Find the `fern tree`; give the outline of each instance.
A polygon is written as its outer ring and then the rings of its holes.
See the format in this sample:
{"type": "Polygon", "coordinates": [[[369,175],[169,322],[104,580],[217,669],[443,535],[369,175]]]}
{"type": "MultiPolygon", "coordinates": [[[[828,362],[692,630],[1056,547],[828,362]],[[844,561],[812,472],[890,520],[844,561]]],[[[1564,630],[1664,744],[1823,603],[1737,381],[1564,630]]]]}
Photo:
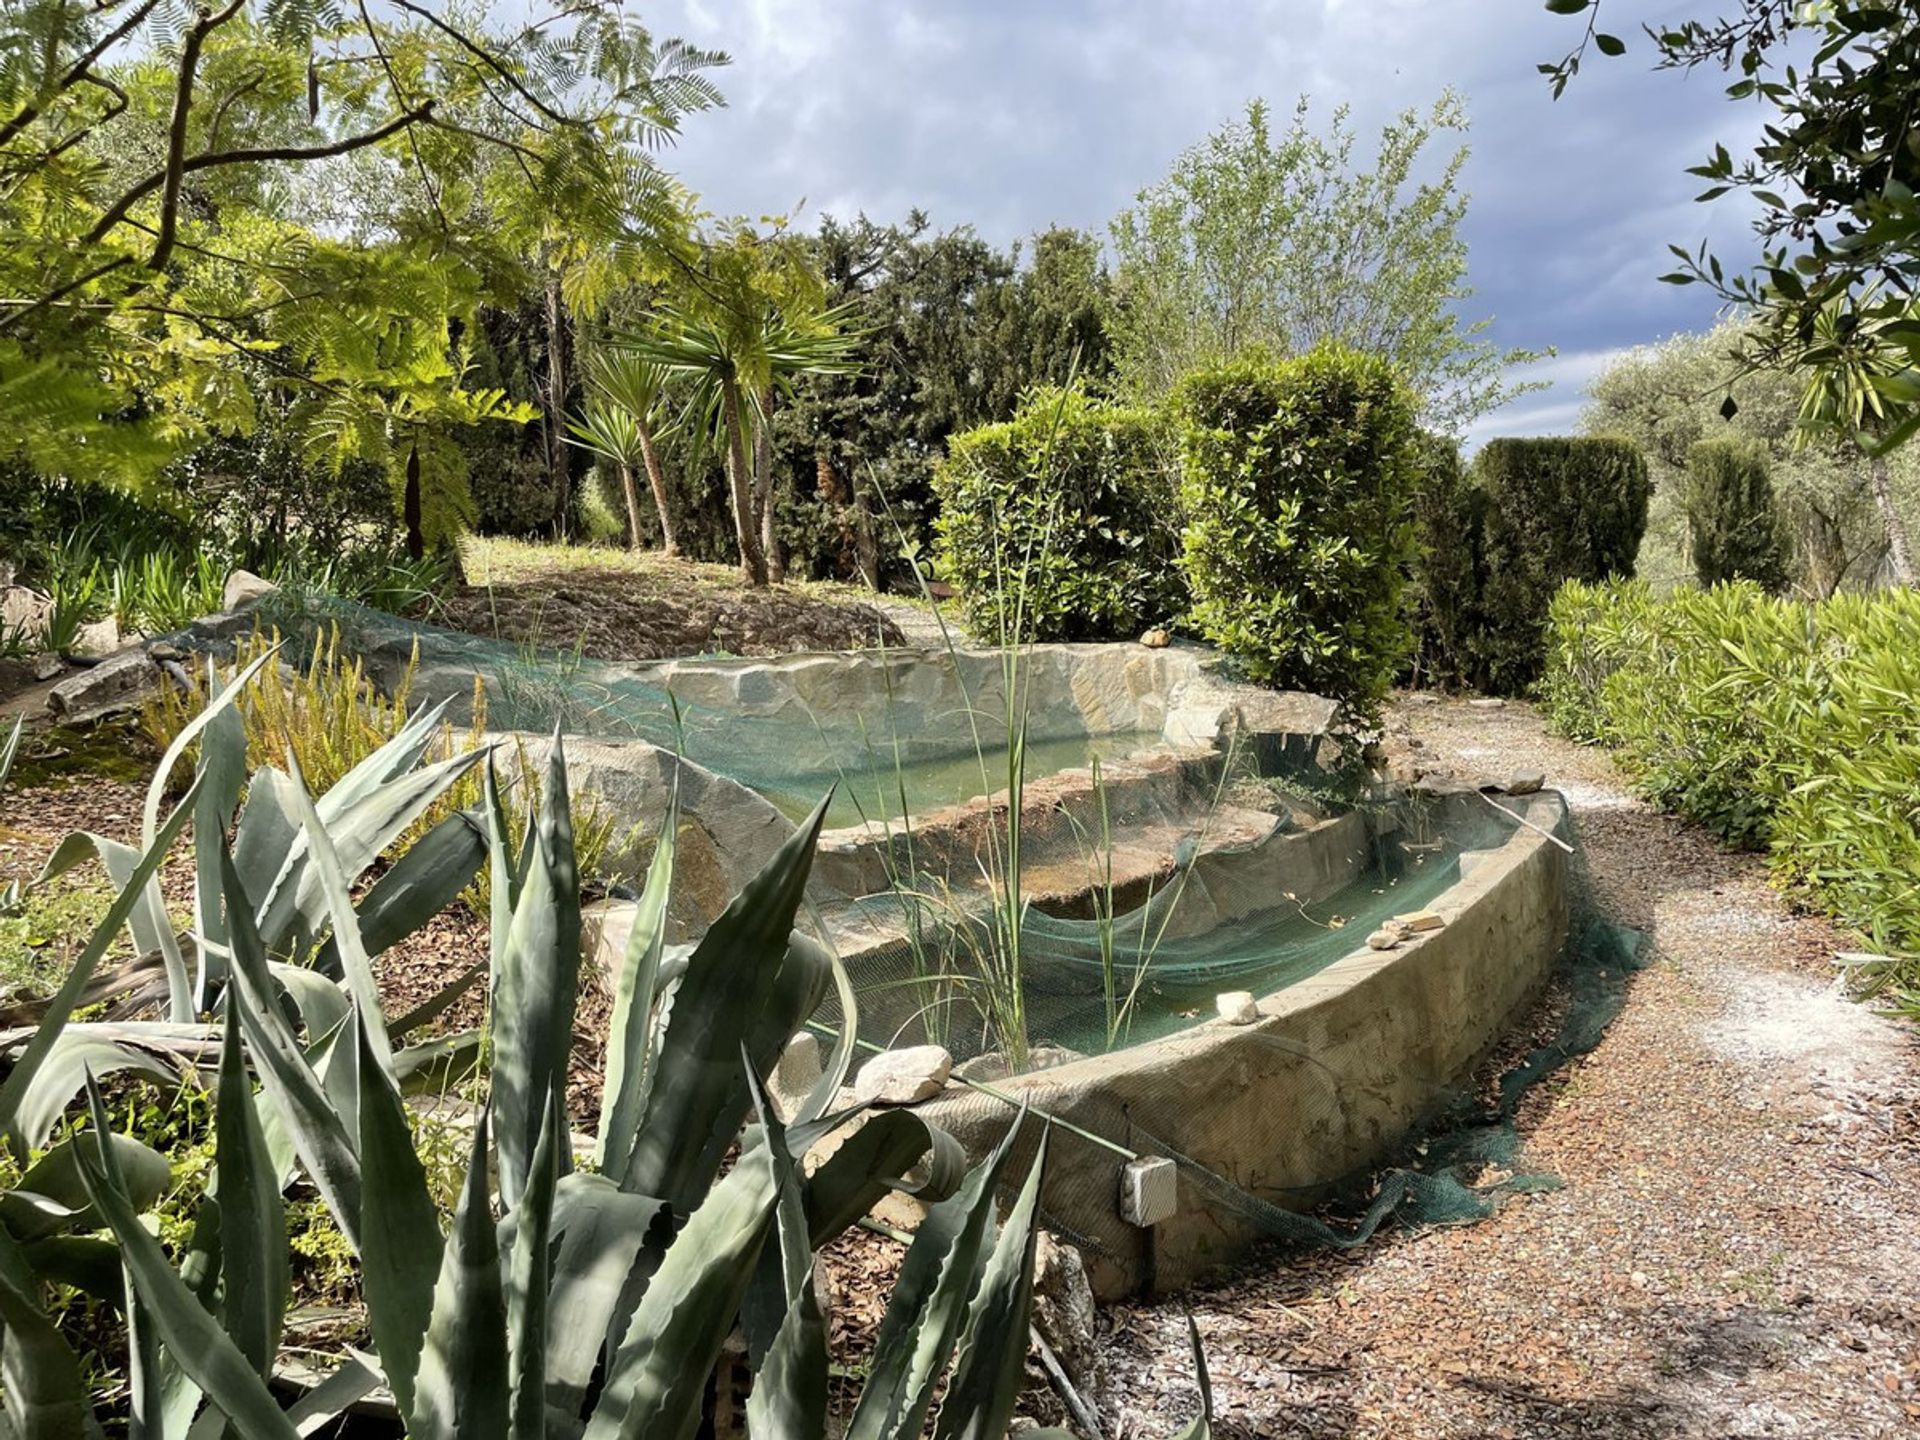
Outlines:
{"type": "Polygon", "coordinates": [[[678,194],[646,153],[687,112],[717,99],[698,72],[725,57],[653,41],[611,0],[516,8],[510,25],[415,0],[321,4],[313,0],[41,0],[0,10],[0,423],[20,458],[45,473],[143,488],[171,457],[210,434],[247,434],[268,384],[319,457],[377,459],[413,498],[428,543],[445,540],[468,516],[454,426],[533,419],[535,408],[466,382],[477,306],[524,283],[528,235],[565,233],[616,256],[678,244],[678,194]]]}

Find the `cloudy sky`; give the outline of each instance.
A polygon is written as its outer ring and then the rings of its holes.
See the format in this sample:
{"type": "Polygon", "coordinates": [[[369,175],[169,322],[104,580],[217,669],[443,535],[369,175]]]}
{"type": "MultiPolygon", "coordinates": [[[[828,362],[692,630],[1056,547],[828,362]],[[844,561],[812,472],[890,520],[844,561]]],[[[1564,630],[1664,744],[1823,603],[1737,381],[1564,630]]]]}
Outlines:
{"type": "Polygon", "coordinates": [[[1559,352],[1531,373],[1554,384],[1480,423],[1474,435],[1556,432],[1576,424],[1585,380],[1616,351],[1713,321],[1712,297],[1655,280],[1669,265],[1665,244],[1712,237],[1730,254],[1743,254],[1745,218],[1725,207],[1692,204],[1701,183],[1682,173],[1720,139],[1732,145],[1754,126],[1756,116],[1723,100],[1719,73],[1654,73],[1640,22],[1674,18],[1679,0],[1605,0],[1606,27],[1630,42],[1626,58],[1596,57],[1557,103],[1534,66],[1559,56],[1577,37],[1576,23],[1547,15],[1538,0],[654,0],[645,13],[654,31],[729,50],[735,63],[718,76],[730,108],[692,119],[669,163],[717,213],[901,216],[918,205],[941,227],[967,222],[1002,243],[1058,222],[1098,231],[1185,148],[1262,96],[1284,113],[1303,91],[1321,108],[1348,103],[1363,136],[1401,107],[1424,106],[1449,84],[1465,95],[1472,117],[1469,221],[1473,319],[1491,316],[1498,343],[1559,352]]]}

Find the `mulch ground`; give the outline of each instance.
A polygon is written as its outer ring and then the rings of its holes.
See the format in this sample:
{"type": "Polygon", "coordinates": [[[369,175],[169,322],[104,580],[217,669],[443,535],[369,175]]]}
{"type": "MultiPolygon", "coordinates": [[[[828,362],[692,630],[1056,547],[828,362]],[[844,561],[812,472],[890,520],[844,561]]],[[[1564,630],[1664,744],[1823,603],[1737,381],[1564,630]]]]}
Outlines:
{"type": "MultiPolygon", "coordinates": [[[[1561,1189],[1512,1199],[1491,1220],[1455,1228],[1388,1232],[1353,1254],[1253,1257],[1234,1275],[1186,1296],[1207,1345],[1219,1435],[1238,1437],[1870,1437],[1920,1434],[1920,1049],[1912,1032],[1838,993],[1830,956],[1848,943],[1821,919],[1796,914],[1767,884],[1761,858],[1728,853],[1702,832],[1633,801],[1604,754],[1549,738],[1531,708],[1440,702],[1398,706],[1396,742],[1469,774],[1544,769],[1572,805],[1582,896],[1603,914],[1649,932],[1653,957],[1600,1046],[1533,1092],[1519,1115],[1528,1165],[1560,1177],[1561,1189]]],[[[1169,1435],[1195,1411],[1182,1303],[1124,1305],[1106,1312],[1101,1399],[1109,1436],[1169,1435]]],[[[1535,1024],[1551,1030],[1552,996],[1535,1024]]]]}

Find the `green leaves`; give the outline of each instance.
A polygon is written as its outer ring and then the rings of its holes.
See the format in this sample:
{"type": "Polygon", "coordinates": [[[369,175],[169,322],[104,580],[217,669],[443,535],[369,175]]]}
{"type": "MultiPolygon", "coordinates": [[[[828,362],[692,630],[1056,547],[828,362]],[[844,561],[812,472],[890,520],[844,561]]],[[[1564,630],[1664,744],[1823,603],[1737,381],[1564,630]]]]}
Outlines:
{"type": "Polygon", "coordinates": [[[489,1198],[487,1173],[489,1118],[484,1111],[476,1123],[470,1161],[432,1299],[431,1315],[408,1416],[408,1433],[412,1440],[506,1440],[510,1394],[506,1304],[497,1235],[489,1198]]]}

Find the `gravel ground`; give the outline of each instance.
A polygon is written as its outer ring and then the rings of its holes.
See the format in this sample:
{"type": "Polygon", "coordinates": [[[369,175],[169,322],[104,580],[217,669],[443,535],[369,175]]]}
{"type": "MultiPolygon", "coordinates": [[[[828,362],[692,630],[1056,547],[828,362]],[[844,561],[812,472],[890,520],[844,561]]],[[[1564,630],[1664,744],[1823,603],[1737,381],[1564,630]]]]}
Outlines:
{"type": "MultiPolygon", "coordinates": [[[[1541,768],[1571,801],[1583,895],[1603,914],[1649,931],[1653,957],[1599,1048],[1534,1091],[1519,1116],[1529,1165],[1558,1175],[1562,1189],[1512,1200],[1491,1220],[1461,1228],[1388,1234],[1355,1254],[1267,1258],[1188,1298],[1208,1348],[1219,1434],[1238,1437],[1870,1437],[1920,1434],[1920,1054],[1914,1033],[1836,992],[1829,956],[1846,943],[1825,921],[1798,915],[1766,884],[1763,864],[1633,800],[1605,754],[1549,737],[1533,709],[1408,697],[1393,712],[1397,745],[1470,774],[1541,768]]],[[[1105,1317],[1103,1410],[1115,1438],[1168,1434],[1195,1409],[1179,1303],[1118,1307],[1105,1317]]]]}

